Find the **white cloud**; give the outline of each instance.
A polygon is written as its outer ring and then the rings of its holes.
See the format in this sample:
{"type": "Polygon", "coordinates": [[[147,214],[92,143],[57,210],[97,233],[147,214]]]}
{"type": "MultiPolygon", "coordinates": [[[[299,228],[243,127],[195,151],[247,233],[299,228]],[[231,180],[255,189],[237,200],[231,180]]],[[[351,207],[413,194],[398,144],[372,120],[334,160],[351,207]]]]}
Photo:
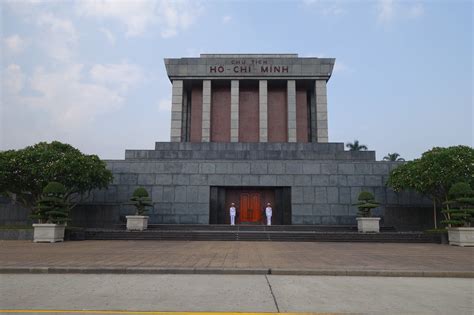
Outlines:
{"type": "MultiPolygon", "coordinates": [[[[2,90],[6,96],[5,103],[15,107],[27,107],[45,112],[54,124],[53,128],[57,128],[64,131],[73,128],[82,128],[89,123],[93,122],[99,116],[116,110],[123,105],[128,90],[141,80],[141,69],[135,65],[121,64],[94,65],[88,72],[82,64],[73,63],[64,65],[58,69],[48,71],[43,68],[37,68],[30,77],[25,76],[18,65],[13,64],[8,66],[2,75],[2,90]],[[34,96],[19,94],[25,86],[25,82],[29,82],[28,89],[35,92],[34,96]]],[[[10,107],[10,111],[16,110],[10,107]]]]}
{"type": "Polygon", "coordinates": [[[351,73],[355,71],[344,62],[342,61],[336,60],[333,71],[334,74],[349,73],[351,73]]]}
{"type": "Polygon", "coordinates": [[[164,99],[161,99],[158,103],[158,109],[161,111],[167,112],[171,111],[171,100],[168,98],[164,99]]]}
{"type": "Polygon", "coordinates": [[[107,39],[108,42],[112,45],[114,45],[116,41],[116,39],[113,33],[109,30],[105,28],[100,28],[99,30],[104,34],[107,39]]]}
{"type": "Polygon", "coordinates": [[[91,122],[99,115],[115,109],[121,106],[124,100],[122,96],[116,91],[100,84],[87,83],[83,76],[83,65],[79,64],[72,64],[59,71],[47,72],[40,68],[35,72],[31,79],[31,88],[40,93],[41,96],[31,97],[27,100],[30,106],[39,107],[47,111],[58,125],[64,127],[78,127],[85,123],[91,122]]]}
{"type": "Polygon", "coordinates": [[[186,30],[189,26],[193,24],[202,11],[200,4],[193,1],[168,1],[136,0],[132,1],[110,0],[84,0],[77,2],[77,11],[79,15],[100,18],[108,18],[116,20],[125,25],[126,29],[125,36],[130,37],[143,35],[149,28],[155,25],[159,26],[161,36],[165,38],[172,37],[178,34],[179,31],[186,30]]]}
{"type": "Polygon", "coordinates": [[[163,29],[161,33],[162,37],[166,38],[171,37],[177,35],[178,31],[188,29],[188,27],[194,23],[197,18],[202,12],[202,8],[197,2],[185,1],[161,1],[158,10],[157,18],[160,24],[163,29]]]}
{"type": "Polygon", "coordinates": [[[54,15],[50,13],[46,13],[39,16],[39,17],[37,21],[39,25],[49,27],[52,32],[54,32],[63,33],[75,38],[77,37],[75,28],[70,20],[59,18],[54,15]]]}
{"type": "Polygon", "coordinates": [[[16,64],[9,64],[3,72],[1,77],[2,85],[2,94],[18,94],[24,86],[24,75],[20,66],[16,64]]]}
{"type": "Polygon", "coordinates": [[[10,36],[3,39],[4,51],[8,54],[13,55],[18,54],[24,51],[24,50],[27,46],[27,42],[18,35],[16,34],[15,34],[10,36]]]}
{"type": "Polygon", "coordinates": [[[78,42],[78,35],[75,26],[70,20],[63,18],[59,18],[50,13],[45,13],[38,16],[36,23],[42,28],[42,32],[38,41],[43,50],[52,58],[62,61],[69,61],[76,53],[78,42]]]}
{"type": "Polygon", "coordinates": [[[231,23],[232,17],[232,16],[227,15],[222,17],[222,22],[225,24],[229,23],[230,21],[231,23]]]}
{"type": "Polygon", "coordinates": [[[170,28],[171,29],[166,29],[161,31],[160,35],[164,38],[170,38],[176,36],[178,33],[176,29],[170,28]]]}
{"type": "Polygon", "coordinates": [[[307,6],[311,6],[317,9],[317,11],[326,16],[336,16],[345,13],[345,11],[342,7],[341,5],[341,1],[331,1],[311,0],[303,0],[303,4],[307,6]]]}
{"type": "Polygon", "coordinates": [[[123,91],[127,91],[131,87],[135,85],[144,79],[143,73],[140,67],[136,65],[132,64],[124,63],[119,64],[98,64],[93,66],[90,71],[91,78],[94,82],[106,85],[113,87],[117,87],[123,91]]]}
{"type": "Polygon", "coordinates": [[[377,11],[378,11],[377,16],[378,21],[384,23],[390,22],[393,19],[394,15],[394,1],[392,0],[381,0],[378,2],[378,6],[377,11]]]}
{"type": "Polygon", "coordinates": [[[154,23],[155,18],[154,13],[157,2],[145,0],[124,1],[118,0],[84,0],[77,2],[77,10],[80,15],[102,18],[110,18],[115,19],[127,26],[126,36],[135,36],[140,35],[145,31],[147,27],[154,23]]]}
{"type": "Polygon", "coordinates": [[[420,3],[418,3],[409,8],[408,15],[409,17],[416,18],[422,16],[424,13],[424,8],[422,4],[420,3]]]}
{"type": "Polygon", "coordinates": [[[382,23],[387,24],[398,18],[418,18],[424,14],[424,5],[420,2],[413,3],[411,2],[404,2],[392,0],[379,0],[377,4],[377,18],[378,22],[382,23]]]}

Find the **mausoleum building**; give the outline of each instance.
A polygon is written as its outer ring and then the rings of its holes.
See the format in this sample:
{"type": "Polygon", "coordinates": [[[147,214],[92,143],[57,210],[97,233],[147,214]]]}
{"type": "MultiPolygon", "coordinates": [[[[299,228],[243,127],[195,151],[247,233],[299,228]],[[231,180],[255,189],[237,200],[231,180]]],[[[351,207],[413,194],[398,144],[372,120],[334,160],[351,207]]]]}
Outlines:
{"type": "Polygon", "coordinates": [[[264,206],[270,202],[273,207],[273,223],[277,225],[311,224],[316,225],[355,225],[357,209],[352,205],[362,190],[371,191],[382,205],[374,212],[383,218],[381,223],[406,228],[413,224],[419,228],[419,217],[425,216],[430,201],[410,193],[397,194],[384,185],[390,172],[398,163],[375,161],[375,151],[344,151],[344,143],[329,143],[327,86],[336,60],[332,58],[304,58],[294,54],[203,54],[198,58],[175,58],[165,59],[166,70],[172,86],[171,142],[157,142],[153,150],[126,150],[125,160],[108,160],[107,164],[114,174],[114,182],[108,189],[94,192],[93,197],[76,212],[73,220],[84,226],[113,226],[133,211],[126,203],[135,188],[145,187],[151,195],[154,205],[149,214],[149,223],[204,224],[229,224],[228,208],[235,202],[238,214],[237,224],[264,224],[264,206]]]}

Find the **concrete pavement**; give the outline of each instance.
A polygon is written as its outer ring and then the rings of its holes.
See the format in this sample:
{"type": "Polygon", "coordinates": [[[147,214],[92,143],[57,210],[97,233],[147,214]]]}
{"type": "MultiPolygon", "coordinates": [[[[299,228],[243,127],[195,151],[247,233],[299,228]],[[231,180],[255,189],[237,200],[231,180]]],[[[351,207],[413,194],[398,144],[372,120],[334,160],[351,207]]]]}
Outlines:
{"type": "Polygon", "coordinates": [[[358,243],[290,242],[221,242],[200,241],[196,242],[184,241],[84,241],[49,244],[39,244],[26,241],[0,241],[0,272],[27,272],[88,273],[211,273],[274,274],[355,275],[471,277],[474,275],[474,248],[466,248],[435,244],[358,243]]]}
{"type": "Polygon", "coordinates": [[[474,279],[430,278],[348,277],[314,276],[235,275],[90,275],[67,274],[62,275],[2,274],[0,284],[0,309],[59,310],[113,310],[146,311],[284,312],[321,312],[382,314],[407,314],[412,313],[435,314],[473,314],[474,279]]]}

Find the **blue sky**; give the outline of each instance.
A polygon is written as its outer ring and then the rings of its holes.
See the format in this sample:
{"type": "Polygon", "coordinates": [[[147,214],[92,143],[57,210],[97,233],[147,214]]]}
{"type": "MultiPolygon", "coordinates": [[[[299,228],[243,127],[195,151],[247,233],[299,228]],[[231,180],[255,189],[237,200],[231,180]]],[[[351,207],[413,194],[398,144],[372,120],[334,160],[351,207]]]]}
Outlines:
{"type": "Polygon", "coordinates": [[[94,153],[105,159],[123,159],[125,149],[152,149],[155,141],[169,141],[171,85],[165,73],[163,57],[197,56],[201,53],[297,53],[301,56],[334,57],[337,64],[328,85],[329,142],[347,142],[356,139],[376,151],[378,160],[389,152],[397,152],[407,159],[412,159],[434,146],[473,145],[473,5],[471,1],[323,1],[319,0],[293,1],[107,1],[37,1],[1,1],[1,65],[0,150],[20,148],[41,141],[58,140],[72,144],[86,153],[94,153]]]}

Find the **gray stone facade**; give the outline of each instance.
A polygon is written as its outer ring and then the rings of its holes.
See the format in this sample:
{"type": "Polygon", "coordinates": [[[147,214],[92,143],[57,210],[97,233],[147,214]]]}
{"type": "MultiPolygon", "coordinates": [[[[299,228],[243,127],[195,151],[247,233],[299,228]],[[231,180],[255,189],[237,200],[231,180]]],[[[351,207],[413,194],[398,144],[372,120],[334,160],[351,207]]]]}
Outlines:
{"type": "Polygon", "coordinates": [[[170,58],[164,60],[167,73],[171,80],[182,79],[184,78],[189,79],[241,78],[242,79],[251,77],[265,79],[269,77],[286,77],[290,79],[318,78],[322,80],[328,80],[332,73],[335,61],[335,58],[298,57],[298,54],[201,54],[199,58],[170,58]]]}
{"type": "Polygon", "coordinates": [[[94,192],[87,204],[97,206],[104,205],[115,209],[117,224],[121,215],[131,214],[133,210],[124,204],[130,197],[135,188],[141,186],[147,189],[153,198],[154,206],[150,214],[150,223],[209,224],[210,186],[237,187],[243,186],[260,187],[291,187],[292,224],[354,224],[357,210],[353,205],[360,191],[365,190],[372,192],[382,205],[375,210],[375,214],[384,217],[385,207],[425,206],[430,202],[417,195],[408,193],[397,194],[385,187],[389,172],[399,164],[395,162],[376,162],[372,151],[360,152],[343,151],[343,143],[311,143],[305,144],[287,143],[156,143],[156,150],[127,150],[125,160],[108,160],[107,165],[114,175],[114,182],[108,189],[94,192]]]}

